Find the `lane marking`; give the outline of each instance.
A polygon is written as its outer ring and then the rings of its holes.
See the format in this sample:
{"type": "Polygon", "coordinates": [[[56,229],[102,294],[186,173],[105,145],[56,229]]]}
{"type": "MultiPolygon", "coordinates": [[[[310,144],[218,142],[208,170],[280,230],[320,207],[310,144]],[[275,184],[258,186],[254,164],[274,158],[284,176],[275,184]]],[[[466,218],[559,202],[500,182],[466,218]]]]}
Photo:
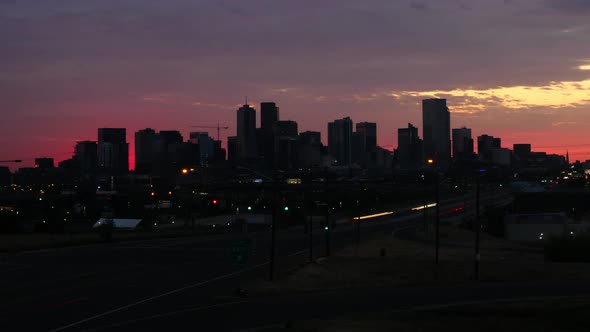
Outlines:
{"type": "Polygon", "coordinates": [[[131,324],[150,320],[160,318],[167,317],[179,314],[198,311],[202,311],[221,307],[247,303],[250,301],[239,301],[227,302],[213,305],[196,307],[178,310],[139,318],[135,319],[112,324],[111,325],[103,326],[87,330],[85,331],[98,331],[120,327],[131,324]]]}
{"type": "MultiPolygon", "coordinates": [[[[182,292],[189,289],[201,286],[226,278],[248,272],[269,264],[269,261],[242,269],[210,279],[186,286],[167,292],[141,300],[95,315],[64,326],[59,327],[49,331],[52,332],[62,331],[69,328],[74,327],[93,320],[115,313],[137,306],[141,304],[161,298],[170,295],[182,292]]],[[[287,255],[287,257],[295,256],[307,251],[306,249],[287,255]]]]}

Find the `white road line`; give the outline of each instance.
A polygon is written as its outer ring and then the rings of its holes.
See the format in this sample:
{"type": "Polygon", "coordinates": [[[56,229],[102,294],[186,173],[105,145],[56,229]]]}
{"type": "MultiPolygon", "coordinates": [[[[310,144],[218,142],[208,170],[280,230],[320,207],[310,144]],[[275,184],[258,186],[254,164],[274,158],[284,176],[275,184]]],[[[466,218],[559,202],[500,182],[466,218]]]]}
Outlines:
{"type": "Polygon", "coordinates": [[[95,319],[102,317],[121,311],[134,307],[147,302],[173,294],[177,293],[193,288],[197,287],[216,281],[246,272],[251,271],[268,264],[268,261],[257,265],[239,270],[207,280],[193,284],[151,297],[117,308],[92,316],[81,320],[49,331],[52,332],[61,331],[71,327],[77,326],[95,319]]]}
{"type": "MultiPolygon", "coordinates": [[[[269,261],[252,266],[207,280],[203,281],[183,287],[164,293],[154,296],[126,305],[89,317],[67,325],[59,327],[49,331],[50,332],[55,332],[60,331],[83,324],[84,323],[118,312],[137,306],[141,304],[161,298],[166,296],[184,291],[189,289],[194,288],[229,277],[248,272],[269,264],[269,261]]],[[[289,257],[295,256],[307,251],[307,249],[306,249],[287,255],[289,257]]]]}
{"type": "Polygon", "coordinates": [[[171,316],[179,314],[198,311],[202,311],[215,308],[233,305],[238,304],[248,303],[250,301],[235,301],[231,302],[227,302],[213,305],[196,307],[178,310],[139,318],[122,322],[96,328],[87,330],[88,332],[93,331],[99,331],[123,326],[144,321],[165,317],[171,316]]]}

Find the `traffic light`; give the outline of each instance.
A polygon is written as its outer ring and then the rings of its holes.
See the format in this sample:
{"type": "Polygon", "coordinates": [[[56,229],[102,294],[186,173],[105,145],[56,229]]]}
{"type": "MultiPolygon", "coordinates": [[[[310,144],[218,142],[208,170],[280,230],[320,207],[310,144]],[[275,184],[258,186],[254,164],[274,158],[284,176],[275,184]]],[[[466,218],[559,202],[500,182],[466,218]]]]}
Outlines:
{"type": "Polygon", "coordinates": [[[286,205],[284,208],[284,211],[288,211],[289,209],[288,205],[287,207],[286,205]]]}
{"type": "Polygon", "coordinates": [[[218,204],[218,200],[214,199],[213,198],[212,203],[213,205],[217,205],[218,204]]]}
{"type": "Polygon", "coordinates": [[[251,205],[250,207],[249,205],[247,208],[248,211],[251,211],[252,209],[251,205]]]}

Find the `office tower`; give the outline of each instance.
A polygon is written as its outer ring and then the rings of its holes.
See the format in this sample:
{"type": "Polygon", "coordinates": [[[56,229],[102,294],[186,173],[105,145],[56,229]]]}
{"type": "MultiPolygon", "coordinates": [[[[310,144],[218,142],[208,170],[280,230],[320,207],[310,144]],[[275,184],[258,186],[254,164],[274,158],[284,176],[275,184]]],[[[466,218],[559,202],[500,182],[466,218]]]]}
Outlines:
{"type": "Polygon", "coordinates": [[[492,161],[492,150],[501,148],[501,138],[496,138],[492,136],[484,134],[477,137],[478,143],[478,156],[480,161],[491,163],[492,161]]]}
{"type": "Polygon", "coordinates": [[[520,167],[527,167],[528,165],[528,161],[531,154],[531,144],[514,144],[513,147],[513,151],[515,166],[520,167]]]}
{"type": "Polygon", "coordinates": [[[256,110],[250,106],[245,104],[237,110],[237,156],[239,161],[251,162],[255,160],[257,156],[256,145],[256,110]]]}
{"type": "Polygon", "coordinates": [[[98,167],[98,163],[97,144],[95,141],[80,141],[76,143],[75,149],[75,153],[73,159],[78,163],[80,171],[82,175],[91,175],[96,173],[98,167]]]}
{"type": "Polygon", "coordinates": [[[8,186],[12,184],[12,174],[10,171],[9,167],[5,166],[0,166],[0,186],[8,186]]]}
{"type": "Polygon", "coordinates": [[[322,149],[321,136],[321,132],[307,131],[299,134],[297,148],[297,163],[298,167],[303,168],[308,168],[321,165],[321,153],[322,149]]]}
{"type": "Polygon", "coordinates": [[[425,159],[433,159],[437,167],[444,169],[450,167],[451,151],[450,128],[450,114],[447,106],[446,99],[426,99],[422,101],[423,123],[423,133],[424,155],[425,159]]]}
{"type": "Polygon", "coordinates": [[[353,121],[348,117],[336,120],[328,124],[328,149],[330,154],[336,161],[337,165],[350,165],[352,160],[352,153],[351,149],[352,143],[352,135],[353,121]]]}
{"type": "Polygon", "coordinates": [[[377,127],[376,123],[366,122],[356,123],[356,131],[359,135],[361,140],[360,145],[361,143],[361,153],[363,153],[375,150],[377,141],[377,127]]]}
{"type": "Polygon", "coordinates": [[[189,138],[190,136],[190,142],[194,144],[198,144],[198,150],[199,160],[202,165],[206,164],[214,159],[215,148],[215,144],[213,140],[207,132],[191,132],[189,138]]]}
{"type": "Polygon", "coordinates": [[[150,128],[145,128],[147,129],[140,130],[135,133],[135,171],[139,173],[147,173],[151,172],[156,156],[156,145],[158,136],[154,130],[150,128]]]}
{"type": "Polygon", "coordinates": [[[365,166],[367,165],[368,158],[368,154],[372,152],[376,151],[377,145],[377,128],[376,123],[366,122],[356,123],[356,130],[353,134],[352,145],[352,161],[365,166]]]}
{"type": "Polygon", "coordinates": [[[35,167],[41,170],[46,170],[55,168],[54,167],[54,159],[52,158],[47,158],[44,157],[40,158],[35,158],[35,167]]]}
{"type": "Polygon", "coordinates": [[[414,127],[411,123],[408,123],[408,128],[399,128],[398,133],[397,164],[399,169],[408,170],[415,170],[421,168],[424,163],[423,152],[423,142],[418,135],[418,128],[414,127]]]}
{"type": "Polygon", "coordinates": [[[264,166],[271,169],[274,165],[275,157],[274,158],[275,144],[275,140],[273,136],[273,126],[279,119],[279,109],[274,102],[263,102],[261,105],[261,127],[257,131],[257,151],[260,156],[264,158],[264,166]]]}
{"type": "Polygon", "coordinates": [[[167,130],[163,131],[160,131],[158,135],[158,139],[167,144],[183,142],[183,138],[182,134],[178,131],[174,130],[167,130]]]}
{"type": "Polygon", "coordinates": [[[272,132],[273,124],[279,120],[279,109],[274,102],[261,102],[261,130],[268,132],[272,132]]]}
{"type": "Polygon", "coordinates": [[[274,150],[274,165],[276,169],[287,170],[294,168],[296,161],[295,159],[296,155],[295,151],[298,134],[298,126],[296,122],[287,120],[288,121],[278,121],[273,124],[274,150]]]}
{"type": "Polygon", "coordinates": [[[236,162],[238,157],[237,154],[237,144],[238,146],[237,140],[237,136],[228,136],[227,141],[227,156],[228,154],[227,160],[230,162],[236,162]]]}
{"type": "Polygon", "coordinates": [[[126,128],[98,128],[98,160],[100,169],[106,172],[117,174],[125,173],[129,170],[128,151],[128,144],[126,141],[126,128]]]}
{"type": "Polygon", "coordinates": [[[309,145],[313,145],[320,146],[322,145],[321,140],[321,134],[320,132],[310,131],[306,131],[299,134],[300,141],[304,144],[309,145]]]}
{"type": "Polygon", "coordinates": [[[452,129],[452,137],[453,155],[453,159],[456,161],[466,160],[471,159],[474,153],[472,134],[470,128],[463,127],[461,128],[456,128],[452,129]]]}

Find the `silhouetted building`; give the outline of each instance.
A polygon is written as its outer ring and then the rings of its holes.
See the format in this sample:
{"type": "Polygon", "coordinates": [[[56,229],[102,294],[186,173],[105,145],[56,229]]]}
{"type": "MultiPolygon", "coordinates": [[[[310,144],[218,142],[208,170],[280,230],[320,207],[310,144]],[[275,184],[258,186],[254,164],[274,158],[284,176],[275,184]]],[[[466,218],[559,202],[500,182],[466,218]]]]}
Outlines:
{"type": "Polygon", "coordinates": [[[360,134],[361,144],[361,153],[365,153],[374,150],[377,146],[377,124],[369,122],[361,122],[356,124],[356,133],[360,134]]]}
{"type": "Polygon", "coordinates": [[[364,167],[366,167],[368,163],[369,153],[375,151],[377,146],[377,128],[376,123],[365,122],[361,122],[356,124],[356,130],[352,136],[352,161],[364,167]]]}
{"type": "Polygon", "coordinates": [[[215,147],[214,142],[207,132],[190,132],[190,142],[194,144],[198,144],[199,156],[199,160],[202,165],[206,164],[214,159],[215,147]]]}
{"type": "Polygon", "coordinates": [[[478,154],[479,160],[483,162],[492,163],[492,150],[501,148],[501,138],[496,138],[492,136],[484,134],[477,137],[478,143],[478,154]]]}
{"type": "Polygon", "coordinates": [[[422,152],[423,150],[423,143],[418,134],[418,128],[414,127],[411,123],[408,123],[408,128],[398,128],[397,164],[399,169],[406,170],[415,170],[420,168],[424,165],[424,160],[422,152]]]}
{"type": "Polygon", "coordinates": [[[300,133],[299,136],[297,148],[297,163],[299,167],[304,168],[308,168],[316,166],[320,166],[321,162],[321,152],[322,148],[321,137],[321,132],[305,131],[307,132],[300,133]]]}
{"type": "Polygon", "coordinates": [[[47,170],[52,169],[55,167],[54,164],[54,160],[53,158],[49,158],[43,157],[41,158],[35,158],[35,167],[41,170],[47,170]]]}
{"type": "Polygon", "coordinates": [[[495,148],[491,149],[491,154],[492,158],[491,160],[492,164],[496,165],[507,166],[511,165],[512,152],[510,149],[504,148],[495,148]]]}
{"type": "Polygon", "coordinates": [[[12,174],[10,171],[9,167],[5,166],[0,166],[0,186],[8,186],[12,184],[12,174]]]}
{"type": "Polygon", "coordinates": [[[179,131],[175,130],[163,130],[165,131],[160,131],[158,134],[158,139],[167,144],[183,142],[183,137],[181,133],[179,131]]]}
{"type": "Polygon", "coordinates": [[[76,143],[75,149],[75,153],[73,159],[78,162],[81,175],[92,175],[96,173],[98,167],[98,163],[97,144],[95,141],[80,141],[76,143]]]}
{"type": "Polygon", "coordinates": [[[274,162],[275,168],[283,170],[288,170],[293,168],[296,163],[296,144],[298,136],[298,126],[296,122],[288,120],[286,121],[278,121],[273,124],[274,148],[274,154],[275,158],[274,162]]]}
{"type": "Polygon", "coordinates": [[[514,144],[513,147],[513,153],[515,165],[517,167],[527,167],[527,162],[532,151],[531,148],[531,144],[514,144]]]}
{"type": "Polygon", "coordinates": [[[128,172],[129,168],[128,151],[128,144],[126,141],[126,128],[98,128],[98,160],[100,169],[109,173],[116,173],[118,174],[128,172]]]}
{"type": "Polygon", "coordinates": [[[423,133],[424,155],[425,159],[433,159],[438,167],[445,169],[449,167],[451,158],[450,120],[450,114],[447,106],[446,99],[426,99],[422,101],[423,123],[423,133]]]}
{"type": "Polygon", "coordinates": [[[257,156],[256,145],[256,113],[255,109],[248,105],[244,105],[237,110],[237,156],[240,161],[251,162],[255,160],[257,156]]]}
{"type": "Polygon", "coordinates": [[[265,167],[270,168],[274,167],[275,157],[274,153],[275,151],[275,140],[273,132],[273,128],[276,122],[279,121],[279,109],[274,102],[262,102],[260,111],[261,115],[261,127],[257,131],[257,147],[259,155],[264,158],[265,167]]]}
{"type": "Polygon", "coordinates": [[[135,133],[135,171],[139,173],[151,173],[153,166],[156,156],[156,147],[158,136],[154,130],[150,128],[145,128],[147,129],[140,130],[135,133]]]}
{"type": "Polygon", "coordinates": [[[279,109],[274,102],[262,102],[260,112],[261,110],[261,130],[268,132],[272,132],[274,123],[279,122],[279,109]]]}
{"type": "Polygon", "coordinates": [[[454,161],[460,161],[469,160],[473,158],[474,152],[474,142],[472,137],[472,133],[470,128],[463,127],[461,128],[456,128],[452,129],[452,135],[453,157],[454,161]]]}
{"type": "Polygon", "coordinates": [[[190,142],[184,142],[183,137],[179,131],[171,130],[166,131],[160,131],[157,136],[156,145],[156,159],[154,165],[154,170],[156,174],[163,175],[175,175],[180,173],[180,169],[188,167],[195,167],[199,162],[199,156],[198,145],[190,142]]]}
{"type": "Polygon", "coordinates": [[[217,163],[223,163],[226,159],[226,150],[222,148],[222,144],[221,140],[215,140],[214,143],[214,156],[213,160],[217,163]]]}
{"type": "Polygon", "coordinates": [[[227,160],[230,162],[237,162],[238,154],[238,141],[237,136],[228,136],[227,141],[227,152],[228,156],[227,160]]]}
{"type": "Polygon", "coordinates": [[[332,155],[338,165],[350,165],[352,160],[352,135],[353,121],[348,117],[336,120],[333,122],[328,123],[328,148],[330,155],[332,155]]]}

